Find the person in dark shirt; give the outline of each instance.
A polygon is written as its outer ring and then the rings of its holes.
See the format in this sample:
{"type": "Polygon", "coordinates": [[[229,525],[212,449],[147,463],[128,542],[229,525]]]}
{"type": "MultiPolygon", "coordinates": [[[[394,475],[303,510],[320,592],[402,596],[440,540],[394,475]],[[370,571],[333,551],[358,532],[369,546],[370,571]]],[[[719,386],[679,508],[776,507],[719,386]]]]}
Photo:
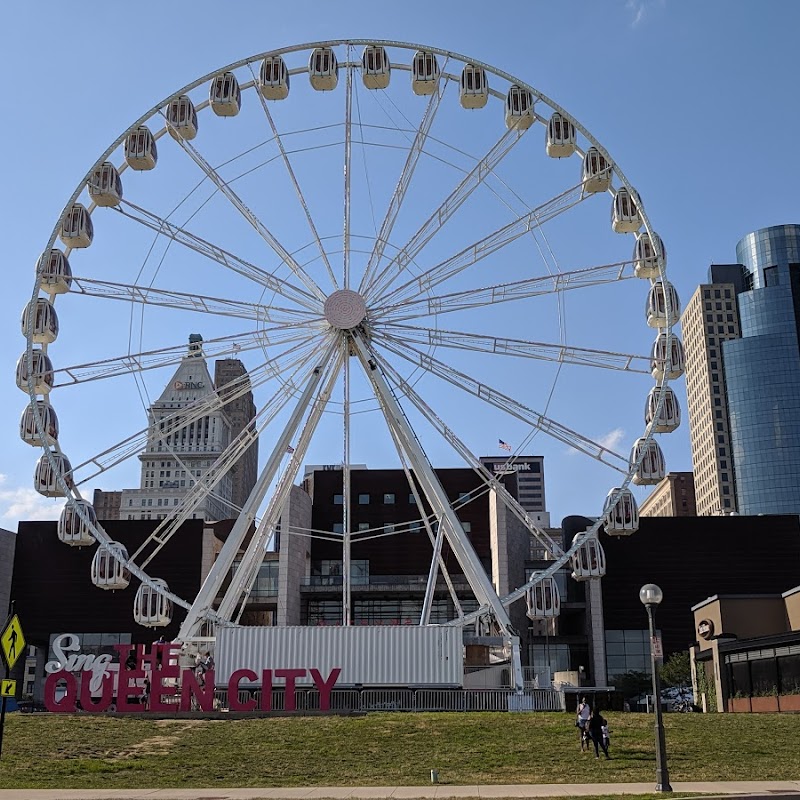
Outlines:
{"type": "Polygon", "coordinates": [[[602,749],[607,759],[610,759],[607,745],[603,736],[603,727],[607,725],[605,718],[600,714],[599,709],[595,709],[590,718],[589,723],[589,733],[594,745],[596,758],[599,758],[599,749],[602,749]]]}

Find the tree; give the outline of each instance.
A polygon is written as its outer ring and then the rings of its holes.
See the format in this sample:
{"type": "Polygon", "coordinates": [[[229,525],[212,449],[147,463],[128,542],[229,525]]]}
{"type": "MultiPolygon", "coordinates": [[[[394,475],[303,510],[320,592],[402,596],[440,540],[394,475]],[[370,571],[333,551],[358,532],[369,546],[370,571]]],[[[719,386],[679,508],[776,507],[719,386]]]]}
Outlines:
{"type": "Polygon", "coordinates": [[[634,697],[647,692],[651,687],[651,678],[647,673],[632,670],[625,673],[614,676],[609,682],[626,698],[634,697]]]}
{"type": "Polygon", "coordinates": [[[689,653],[686,651],[673,653],[662,666],[660,670],[660,675],[662,683],[666,686],[673,687],[683,687],[691,685],[691,673],[689,657],[689,653]]]}

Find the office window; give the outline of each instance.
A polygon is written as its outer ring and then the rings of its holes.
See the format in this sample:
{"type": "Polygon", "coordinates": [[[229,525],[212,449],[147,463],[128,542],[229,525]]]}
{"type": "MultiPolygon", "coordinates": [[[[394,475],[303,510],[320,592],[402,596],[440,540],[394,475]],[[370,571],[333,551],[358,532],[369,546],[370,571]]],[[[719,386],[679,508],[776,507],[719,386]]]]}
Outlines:
{"type": "Polygon", "coordinates": [[[395,493],[384,493],[383,498],[383,505],[391,505],[395,504],[395,493]]]}
{"type": "Polygon", "coordinates": [[[343,494],[334,494],[333,499],[333,504],[336,505],[343,505],[343,494]]]}
{"type": "Polygon", "coordinates": [[[358,524],[358,531],[365,531],[369,530],[369,523],[363,522],[359,523],[358,524]]]}
{"type": "Polygon", "coordinates": [[[409,493],[408,500],[409,504],[415,505],[416,503],[416,499],[413,493],[409,493]]]}
{"type": "Polygon", "coordinates": [[[342,534],[344,529],[342,523],[334,523],[332,527],[333,533],[342,534]]]}
{"type": "Polygon", "coordinates": [[[358,505],[369,505],[370,501],[370,494],[358,494],[358,505]]]}
{"type": "Polygon", "coordinates": [[[467,521],[462,521],[461,523],[463,528],[466,533],[470,533],[472,529],[471,528],[471,522],[467,521]]]}

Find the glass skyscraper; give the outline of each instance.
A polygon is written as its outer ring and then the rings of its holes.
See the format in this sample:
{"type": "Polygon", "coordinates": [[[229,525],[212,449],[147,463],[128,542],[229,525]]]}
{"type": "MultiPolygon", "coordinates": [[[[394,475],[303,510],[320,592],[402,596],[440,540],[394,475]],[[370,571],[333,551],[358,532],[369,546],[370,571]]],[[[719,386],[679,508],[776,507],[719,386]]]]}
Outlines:
{"type": "Polygon", "coordinates": [[[721,267],[719,277],[711,267],[712,283],[733,282],[736,288],[740,329],[740,337],[721,342],[738,510],[740,514],[777,513],[800,514],[800,225],[783,225],[758,230],[743,237],[736,246],[737,260],[744,268],[735,277],[731,266],[721,267]]]}

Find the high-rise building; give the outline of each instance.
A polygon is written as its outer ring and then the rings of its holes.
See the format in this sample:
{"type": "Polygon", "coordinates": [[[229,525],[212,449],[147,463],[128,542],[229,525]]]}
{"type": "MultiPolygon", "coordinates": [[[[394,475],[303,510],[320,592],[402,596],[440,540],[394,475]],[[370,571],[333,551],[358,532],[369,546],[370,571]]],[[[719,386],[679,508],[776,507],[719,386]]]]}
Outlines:
{"type": "Polygon", "coordinates": [[[686,376],[697,510],[700,515],[737,511],[742,514],[777,513],[800,514],[800,238],[800,225],[782,225],[755,231],[742,238],[735,249],[740,264],[711,266],[709,283],[699,286],[682,317],[686,359],[686,376]]]}
{"type": "Polygon", "coordinates": [[[160,396],[151,406],[148,412],[149,431],[147,445],[139,455],[141,474],[139,489],[125,489],[115,492],[95,491],[98,519],[164,519],[189,496],[196,482],[202,479],[215,481],[210,491],[203,491],[198,503],[189,511],[189,518],[213,521],[237,516],[232,504],[232,477],[229,471],[216,481],[213,464],[231,441],[231,422],[223,407],[217,402],[209,404],[210,411],[185,425],[177,426],[183,412],[189,414],[193,405],[217,394],[202,351],[202,336],[193,333],[189,339],[188,351],[160,396]]]}
{"type": "MultiPolygon", "coordinates": [[[[224,387],[235,382],[237,387],[242,388],[245,382],[248,390],[238,396],[226,403],[223,408],[231,423],[230,437],[233,441],[247,426],[252,424],[256,414],[256,410],[247,372],[241,359],[218,359],[215,363],[214,382],[218,393],[225,400],[224,387]]],[[[258,473],[258,443],[257,435],[246,451],[231,468],[232,489],[231,494],[231,501],[236,510],[242,508],[256,482],[258,473]]]]}
{"type": "Polygon", "coordinates": [[[688,303],[681,320],[686,359],[685,375],[697,514],[701,516],[729,513],[737,510],[722,352],[723,342],[739,337],[739,320],[736,299],[735,275],[729,273],[739,269],[735,264],[731,267],[715,265],[710,268],[709,283],[700,285],[688,303]]]}
{"type": "Polygon", "coordinates": [[[736,246],[737,259],[743,266],[744,290],[738,296],[742,338],[725,344],[723,351],[734,462],[736,469],[738,511],[743,514],[778,513],[800,514],[800,330],[800,225],[781,225],[755,231],[742,238],[736,246]]]}
{"type": "Polygon", "coordinates": [[[695,499],[693,472],[670,472],[665,477],[653,490],[649,496],[644,500],[639,509],[639,516],[656,516],[685,517],[697,515],[695,499]]]}
{"type": "Polygon", "coordinates": [[[520,504],[536,523],[544,527],[550,527],[550,516],[546,509],[544,482],[544,457],[519,455],[514,457],[498,456],[483,456],[479,460],[497,475],[516,473],[518,488],[518,499],[520,504]]]}

